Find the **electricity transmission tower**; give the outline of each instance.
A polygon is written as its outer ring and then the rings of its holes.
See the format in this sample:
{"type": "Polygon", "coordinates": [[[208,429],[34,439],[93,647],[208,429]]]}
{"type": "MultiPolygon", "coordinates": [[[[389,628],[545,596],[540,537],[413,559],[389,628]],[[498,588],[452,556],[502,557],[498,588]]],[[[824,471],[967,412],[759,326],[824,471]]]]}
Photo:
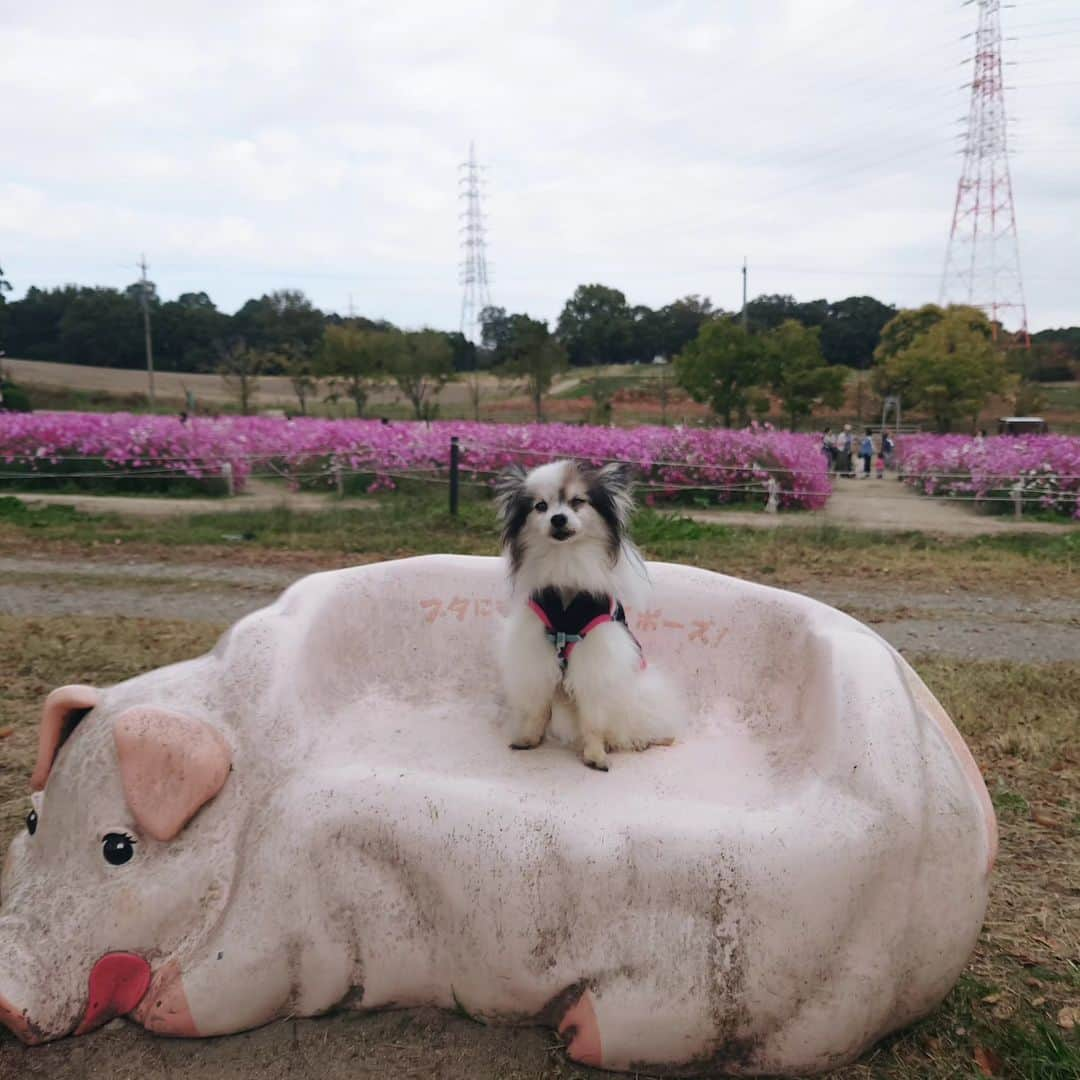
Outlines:
{"type": "Polygon", "coordinates": [[[1017,342],[1029,344],[1026,306],[1021,276],[1017,227],[1008,158],[1000,14],[1001,0],[975,0],[978,9],[970,100],[963,151],[963,164],[958,185],[939,298],[941,303],[963,303],[981,308],[992,321],[995,335],[1007,320],[1015,329],[1017,342]]]}
{"type": "Polygon", "coordinates": [[[460,330],[463,335],[475,344],[479,344],[480,334],[479,316],[483,309],[491,305],[486,248],[486,234],[484,217],[481,206],[482,167],[477,164],[474,145],[470,143],[469,160],[458,167],[463,172],[459,179],[459,198],[465,201],[465,209],[460,216],[464,220],[461,228],[462,260],[460,264],[459,282],[463,287],[460,330]]]}

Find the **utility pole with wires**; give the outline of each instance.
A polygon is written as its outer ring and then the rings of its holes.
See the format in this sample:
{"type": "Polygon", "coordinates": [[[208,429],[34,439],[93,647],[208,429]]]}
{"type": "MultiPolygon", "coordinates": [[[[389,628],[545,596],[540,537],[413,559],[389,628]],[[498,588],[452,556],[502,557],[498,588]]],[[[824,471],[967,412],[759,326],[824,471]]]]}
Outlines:
{"type": "Polygon", "coordinates": [[[741,316],[742,328],[744,332],[748,330],[747,288],[748,270],[747,260],[744,255],[742,270],[742,309],[741,316]]]}
{"type": "Polygon", "coordinates": [[[155,394],[152,343],[148,296],[147,264],[143,253],[138,264],[141,271],[140,286],[140,297],[144,328],[145,347],[148,378],[148,398],[151,409],[155,408],[155,394]]]}
{"type": "Polygon", "coordinates": [[[1001,0],[965,0],[965,4],[977,3],[978,19],[975,37],[970,101],[964,138],[963,159],[938,302],[968,304],[982,309],[991,320],[995,339],[1006,318],[1016,327],[1016,343],[1030,347],[1025,298],[1021,276],[1017,226],[1008,157],[1007,131],[1000,14],[1001,0]]]}
{"type": "Polygon", "coordinates": [[[481,334],[480,315],[484,308],[491,306],[489,287],[489,270],[486,255],[486,227],[481,205],[482,167],[477,163],[474,144],[470,143],[468,161],[458,166],[462,173],[459,179],[459,199],[465,200],[465,209],[459,216],[464,220],[460,230],[463,257],[460,266],[459,283],[463,286],[460,331],[469,341],[479,345],[481,334]]]}

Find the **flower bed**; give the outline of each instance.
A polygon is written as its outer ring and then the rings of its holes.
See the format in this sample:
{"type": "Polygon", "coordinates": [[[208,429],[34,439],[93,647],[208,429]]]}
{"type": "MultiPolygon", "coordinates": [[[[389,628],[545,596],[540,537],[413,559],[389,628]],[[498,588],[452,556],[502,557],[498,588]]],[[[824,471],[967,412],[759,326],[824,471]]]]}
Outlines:
{"type": "Polygon", "coordinates": [[[905,482],[925,494],[969,499],[989,510],[998,511],[1012,510],[1013,487],[1022,481],[1025,505],[1080,519],[1080,437],[1047,435],[991,437],[981,442],[967,436],[920,435],[900,437],[895,455],[905,482]]]}
{"type": "Polygon", "coordinates": [[[37,413],[0,416],[0,485],[48,477],[79,481],[90,490],[107,478],[158,488],[171,482],[221,486],[224,465],[230,466],[237,491],[253,476],[285,476],[293,485],[332,486],[342,477],[357,476],[370,489],[390,488],[403,477],[437,477],[447,472],[450,435],[459,436],[464,477],[486,484],[507,464],[530,466],[561,457],[575,457],[594,465],[617,459],[631,463],[647,500],[676,499],[723,503],[748,499],[762,503],[769,476],[777,480],[780,507],[819,509],[831,490],[817,437],[783,433],[760,427],[743,430],[644,427],[625,429],[555,424],[510,425],[444,421],[430,424],[357,420],[280,419],[252,417],[205,419],[113,414],[37,413]]]}

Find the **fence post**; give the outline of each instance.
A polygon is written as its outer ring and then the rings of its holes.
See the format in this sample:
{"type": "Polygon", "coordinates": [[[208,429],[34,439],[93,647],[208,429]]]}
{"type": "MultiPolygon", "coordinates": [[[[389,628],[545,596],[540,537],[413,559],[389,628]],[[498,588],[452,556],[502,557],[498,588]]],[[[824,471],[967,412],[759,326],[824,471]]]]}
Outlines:
{"type": "Polygon", "coordinates": [[[1022,519],[1022,512],[1024,485],[1022,478],[1010,488],[1011,496],[1014,506],[1014,514],[1017,519],[1022,519]]]}
{"type": "Polygon", "coordinates": [[[780,491],[780,484],[774,477],[770,476],[767,483],[768,496],[765,511],[774,514],[778,512],[778,498],[780,491]]]}
{"type": "Polygon", "coordinates": [[[226,485],[226,492],[228,497],[233,497],[235,494],[235,484],[232,463],[227,461],[222,464],[221,473],[226,485]]]}
{"type": "Polygon", "coordinates": [[[449,501],[449,508],[451,516],[458,516],[459,488],[459,440],[457,436],[451,436],[450,445],[449,501]]]}

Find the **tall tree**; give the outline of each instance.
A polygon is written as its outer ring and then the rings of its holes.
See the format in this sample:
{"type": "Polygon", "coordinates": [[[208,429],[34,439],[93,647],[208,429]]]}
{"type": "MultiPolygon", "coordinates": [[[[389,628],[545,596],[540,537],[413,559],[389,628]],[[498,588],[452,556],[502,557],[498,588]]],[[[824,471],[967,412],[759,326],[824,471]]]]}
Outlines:
{"type": "Polygon", "coordinates": [[[11,291],[12,287],[4,275],[2,268],[0,268],[0,342],[5,341],[7,321],[7,307],[5,293],[11,291]]]}
{"type": "Polygon", "coordinates": [[[875,362],[882,364],[906,349],[919,337],[951,313],[955,322],[964,321],[972,331],[982,335],[988,340],[992,339],[992,326],[982,311],[977,308],[964,305],[950,305],[947,309],[935,304],[927,304],[915,309],[903,309],[884,325],[881,331],[879,343],[874,352],[875,362]]]}
{"type": "Polygon", "coordinates": [[[703,324],[719,314],[713,307],[709,298],[696,295],[689,295],[668,304],[654,313],[659,327],[659,342],[656,352],[666,357],[673,357],[679,354],[698,334],[703,324]]]}
{"type": "Polygon", "coordinates": [[[139,286],[132,286],[126,293],[110,288],[82,288],[66,303],[59,325],[58,360],[74,364],[138,369],[146,364],[144,338],[137,295],[131,292],[139,286]]]}
{"type": "Polygon", "coordinates": [[[452,352],[445,335],[432,329],[404,334],[401,344],[391,358],[391,373],[400,391],[412,404],[416,419],[425,420],[435,419],[438,407],[435,399],[446,382],[453,377],[452,352]]]}
{"type": "Polygon", "coordinates": [[[315,307],[302,291],[285,289],[265,294],[257,300],[250,300],[233,316],[233,331],[243,337],[255,348],[282,356],[288,348],[314,357],[321,343],[325,322],[324,314],[315,307]]]}
{"type": "Polygon", "coordinates": [[[979,413],[991,396],[1005,389],[1007,375],[1003,356],[992,340],[991,326],[983,313],[973,308],[958,306],[948,308],[926,329],[912,336],[909,343],[880,364],[873,375],[879,392],[901,395],[906,408],[924,410],[932,415],[938,432],[949,432],[957,419],[966,418],[975,426],[979,413]]]}
{"type": "Polygon", "coordinates": [[[316,362],[316,373],[326,377],[330,380],[336,394],[343,392],[354,402],[358,416],[363,416],[369,395],[376,386],[391,376],[394,363],[401,346],[400,333],[357,329],[348,325],[327,326],[320,352],[316,362]]]}
{"type": "Polygon", "coordinates": [[[844,369],[828,365],[823,357],[819,340],[821,332],[820,327],[806,327],[793,320],[787,320],[768,334],[765,346],[769,359],[771,388],[782,403],[792,431],[796,430],[800,421],[810,416],[818,402],[837,407],[843,405],[846,374],[844,369]]]}
{"type": "Polygon", "coordinates": [[[828,304],[826,316],[821,325],[821,349],[826,361],[831,364],[839,364],[860,369],[871,367],[882,329],[896,314],[896,308],[868,296],[854,296],[828,304]]]}
{"type": "Polygon", "coordinates": [[[621,291],[597,284],[579,286],[560,314],[556,331],[557,337],[564,347],[572,364],[576,365],[621,363],[631,358],[634,326],[634,318],[625,296],[621,291]]]}
{"type": "Polygon", "coordinates": [[[752,402],[754,391],[768,385],[769,371],[760,340],[744,331],[741,326],[727,318],[705,323],[694,341],[689,343],[675,360],[676,380],[697,401],[707,402],[729,428],[734,413],[744,415],[752,402]]]}
{"type": "Polygon", "coordinates": [[[513,334],[513,317],[503,307],[489,306],[482,309],[479,315],[482,348],[490,355],[492,366],[502,366],[510,358],[513,334]]]}
{"type": "Polygon", "coordinates": [[[528,395],[533,403],[536,418],[538,422],[543,420],[543,398],[547,393],[555,376],[566,369],[567,363],[566,351],[561,344],[550,332],[546,322],[535,320],[523,315],[512,316],[510,340],[508,346],[508,357],[502,368],[503,373],[524,378],[528,395]]]}

